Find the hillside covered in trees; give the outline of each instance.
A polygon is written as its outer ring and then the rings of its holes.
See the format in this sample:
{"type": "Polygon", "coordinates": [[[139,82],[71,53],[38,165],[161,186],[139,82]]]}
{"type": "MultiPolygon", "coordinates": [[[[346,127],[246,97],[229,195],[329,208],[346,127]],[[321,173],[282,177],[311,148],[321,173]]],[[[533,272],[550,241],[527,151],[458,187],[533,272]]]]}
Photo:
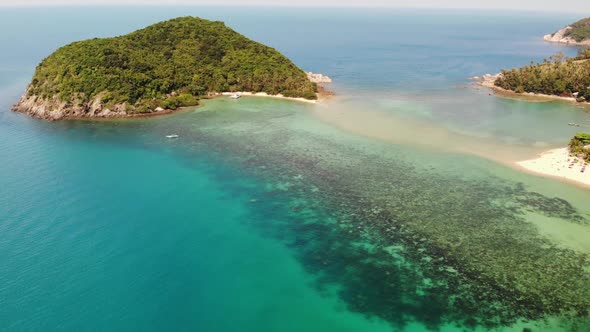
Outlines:
{"type": "Polygon", "coordinates": [[[571,25],[571,29],[565,32],[565,37],[570,37],[579,42],[585,41],[590,39],[590,18],[585,18],[578,21],[571,25]]]}
{"type": "Polygon", "coordinates": [[[577,57],[571,58],[567,58],[562,54],[555,55],[541,63],[532,63],[529,65],[518,69],[504,70],[494,84],[499,87],[519,93],[527,92],[568,97],[574,97],[581,102],[590,100],[590,50],[583,50],[577,57]]]}
{"type": "Polygon", "coordinates": [[[94,39],[71,43],[57,50],[38,65],[27,93],[16,106],[15,110],[46,118],[50,112],[59,112],[50,116],[83,116],[87,113],[97,114],[146,113],[160,108],[169,109],[197,104],[199,97],[215,92],[246,91],[316,99],[317,86],[308,80],[305,73],[284,56],[274,49],[253,41],[227,27],[221,22],[215,22],[193,17],[182,17],[159,23],[121,37],[94,39]]]}
{"type": "Polygon", "coordinates": [[[584,18],[557,31],[551,34],[543,36],[545,41],[560,43],[564,44],[575,45],[590,46],[590,18],[584,18]]]}

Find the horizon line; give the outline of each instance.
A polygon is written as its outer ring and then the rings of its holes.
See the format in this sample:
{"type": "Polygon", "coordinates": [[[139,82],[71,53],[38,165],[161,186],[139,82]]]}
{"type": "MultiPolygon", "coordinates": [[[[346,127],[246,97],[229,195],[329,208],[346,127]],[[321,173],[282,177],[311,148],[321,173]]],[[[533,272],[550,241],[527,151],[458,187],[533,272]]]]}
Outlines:
{"type": "Polygon", "coordinates": [[[303,9],[308,8],[319,9],[317,8],[330,9],[406,9],[426,10],[430,9],[435,10],[462,10],[485,11],[491,10],[509,12],[534,13],[541,13],[554,12],[574,14],[578,14],[585,17],[584,14],[579,14],[578,11],[573,11],[568,8],[564,9],[544,9],[539,8],[531,9],[525,9],[494,7],[445,7],[437,6],[393,5],[377,4],[373,5],[369,4],[344,4],[338,5],[320,4],[316,5],[310,4],[303,4],[301,5],[292,3],[286,4],[276,3],[268,4],[258,3],[242,4],[228,3],[224,4],[208,3],[195,4],[187,3],[166,4],[162,3],[62,3],[4,3],[0,2],[0,8],[41,8],[74,7],[80,8],[84,7],[181,7],[257,7],[280,8],[299,8],[303,9]]]}

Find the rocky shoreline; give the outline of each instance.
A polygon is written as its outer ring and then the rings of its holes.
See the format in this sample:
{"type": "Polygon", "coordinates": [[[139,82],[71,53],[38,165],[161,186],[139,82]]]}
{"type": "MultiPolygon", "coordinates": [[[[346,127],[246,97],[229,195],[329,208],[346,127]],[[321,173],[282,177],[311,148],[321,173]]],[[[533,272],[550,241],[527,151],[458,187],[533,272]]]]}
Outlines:
{"type": "Polygon", "coordinates": [[[118,104],[108,109],[105,104],[101,101],[99,95],[89,102],[81,103],[73,101],[62,101],[56,96],[45,99],[37,95],[31,94],[28,88],[25,93],[12,108],[12,111],[26,114],[36,118],[52,121],[60,120],[66,118],[92,118],[96,117],[105,118],[128,117],[132,115],[126,112],[127,104],[118,104]]]}
{"type": "Polygon", "coordinates": [[[590,46],[590,40],[586,40],[581,42],[579,42],[572,38],[566,35],[566,33],[574,28],[570,26],[568,26],[552,34],[545,35],[544,40],[548,42],[557,43],[576,46],[590,46]]]}
{"type": "Polygon", "coordinates": [[[317,84],[328,84],[332,83],[332,79],[329,77],[322,74],[310,72],[306,72],[307,76],[310,81],[317,84]]]}
{"type": "MultiPolygon", "coordinates": [[[[127,118],[150,117],[174,113],[187,107],[182,107],[175,109],[164,109],[159,107],[149,112],[139,113],[128,113],[129,107],[127,103],[110,105],[108,106],[102,102],[101,93],[88,102],[80,102],[76,100],[64,101],[60,100],[57,95],[46,99],[38,95],[30,94],[30,88],[27,88],[24,94],[12,108],[13,112],[23,113],[35,118],[51,121],[55,121],[67,119],[98,118],[127,118]]],[[[311,103],[315,103],[319,101],[321,97],[325,97],[334,95],[321,86],[318,86],[317,100],[308,100],[303,98],[287,97],[280,95],[271,95],[264,93],[239,92],[241,95],[273,98],[280,99],[311,103]]],[[[321,74],[316,74],[309,72],[308,75],[309,80],[318,84],[327,84],[333,82],[329,77],[321,74]]],[[[208,97],[217,97],[234,93],[210,93],[208,97]]]]}

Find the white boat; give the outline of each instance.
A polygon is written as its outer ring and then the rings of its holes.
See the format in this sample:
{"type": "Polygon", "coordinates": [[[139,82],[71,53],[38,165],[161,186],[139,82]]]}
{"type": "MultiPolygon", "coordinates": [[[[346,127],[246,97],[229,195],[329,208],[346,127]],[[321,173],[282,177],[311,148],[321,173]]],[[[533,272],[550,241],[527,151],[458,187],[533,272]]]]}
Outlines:
{"type": "Polygon", "coordinates": [[[230,99],[237,99],[241,98],[241,95],[236,93],[230,95],[230,99]]]}
{"type": "Polygon", "coordinates": [[[166,138],[170,139],[179,138],[179,135],[173,134],[171,135],[167,135],[166,138]]]}

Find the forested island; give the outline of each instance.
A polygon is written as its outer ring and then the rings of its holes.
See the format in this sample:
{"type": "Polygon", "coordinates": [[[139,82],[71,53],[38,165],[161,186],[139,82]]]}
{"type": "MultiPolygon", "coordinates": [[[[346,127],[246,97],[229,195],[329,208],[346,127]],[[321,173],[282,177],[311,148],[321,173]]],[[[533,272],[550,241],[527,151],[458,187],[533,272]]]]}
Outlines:
{"type": "Polygon", "coordinates": [[[560,30],[552,34],[544,36],[544,40],[551,42],[564,43],[562,44],[585,45],[590,45],[590,18],[584,18],[572,24],[567,26],[560,30]]]}
{"type": "Polygon", "coordinates": [[[508,70],[503,70],[501,74],[495,75],[489,75],[484,78],[484,85],[495,88],[499,88],[503,90],[518,93],[527,93],[559,97],[564,98],[570,98],[579,102],[585,102],[590,100],[590,50],[583,50],[575,57],[568,58],[561,54],[555,55],[541,63],[532,63],[529,65],[521,68],[508,70]]]}
{"type": "Polygon", "coordinates": [[[25,94],[12,110],[51,120],[75,117],[121,117],[145,114],[163,113],[180,107],[197,105],[200,98],[218,93],[240,91],[303,98],[312,100],[317,98],[318,85],[311,81],[305,72],[276,50],[251,40],[227,27],[223,22],[210,21],[194,17],[182,17],[152,25],[124,36],[109,38],[99,38],[71,43],[57,50],[39,64],[25,94]]]}

